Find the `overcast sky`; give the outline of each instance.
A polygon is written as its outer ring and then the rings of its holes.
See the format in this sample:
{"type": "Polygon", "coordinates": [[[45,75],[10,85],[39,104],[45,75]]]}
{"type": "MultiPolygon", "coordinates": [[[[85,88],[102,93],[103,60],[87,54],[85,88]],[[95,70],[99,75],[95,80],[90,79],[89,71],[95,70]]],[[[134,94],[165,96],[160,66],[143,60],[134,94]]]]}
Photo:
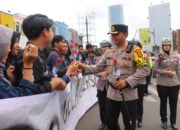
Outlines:
{"type": "MultiPolygon", "coordinates": [[[[151,2],[154,6],[155,4],[159,4],[163,1],[161,0],[0,0],[0,10],[6,11],[10,10],[12,14],[13,13],[21,13],[27,15],[37,13],[41,13],[46,15],[56,21],[64,21],[70,27],[77,29],[78,25],[77,16],[77,14],[84,14],[92,11],[96,13],[96,35],[97,43],[100,41],[108,38],[107,32],[109,31],[108,24],[108,6],[111,5],[119,4],[123,4],[124,8],[124,20],[125,24],[129,25],[129,40],[133,37],[136,30],[143,27],[148,27],[148,8],[151,4],[151,2]]],[[[180,4],[180,0],[162,0],[165,2],[170,2],[171,8],[171,19],[172,27],[173,29],[180,28],[180,16],[179,18],[180,7],[178,7],[180,4]]]]}

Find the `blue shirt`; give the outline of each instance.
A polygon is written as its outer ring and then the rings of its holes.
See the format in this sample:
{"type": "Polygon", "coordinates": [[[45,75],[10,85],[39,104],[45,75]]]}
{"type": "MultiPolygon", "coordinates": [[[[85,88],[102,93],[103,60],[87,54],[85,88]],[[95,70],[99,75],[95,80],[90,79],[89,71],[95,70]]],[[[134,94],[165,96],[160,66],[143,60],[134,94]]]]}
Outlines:
{"type": "Polygon", "coordinates": [[[24,96],[33,95],[35,92],[37,87],[34,84],[27,80],[22,79],[20,82],[18,87],[14,87],[7,81],[5,80],[7,79],[1,78],[0,79],[0,99],[2,99],[14,97],[24,96]]]}
{"type": "Polygon", "coordinates": [[[59,54],[55,51],[53,51],[55,50],[51,51],[48,57],[47,61],[49,68],[50,71],[53,76],[57,76],[62,78],[66,83],[66,84],[70,82],[70,81],[69,77],[65,74],[67,70],[67,68],[70,63],[66,58],[62,58],[63,60],[61,64],[60,62],[60,66],[56,65],[58,64],[58,58],[60,58],[59,54]]]}

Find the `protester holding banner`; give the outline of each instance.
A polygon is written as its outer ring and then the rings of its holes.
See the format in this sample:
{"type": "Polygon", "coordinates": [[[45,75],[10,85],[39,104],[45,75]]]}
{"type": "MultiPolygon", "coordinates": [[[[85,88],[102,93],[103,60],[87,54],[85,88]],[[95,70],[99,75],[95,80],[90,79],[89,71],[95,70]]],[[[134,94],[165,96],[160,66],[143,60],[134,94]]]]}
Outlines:
{"type": "Polygon", "coordinates": [[[25,47],[23,55],[23,78],[20,82],[18,86],[19,87],[13,87],[9,80],[5,78],[3,71],[8,55],[10,51],[10,45],[13,33],[13,31],[7,28],[0,25],[0,64],[0,99],[8,98],[12,97],[25,96],[34,94],[37,88],[33,83],[34,79],[33,72],[32,66],[33,68],[33,61],[35,61],[38,55],[38,48],[35,46],[31,44],[25,47]]]}
{"type": "Polygon", "coordinates": [[[142,51],[139,47],[133,45],[132,43],[128,45],[126,43],[126,39],[128,35],[128,25],[118,24],[116,25],[112,25],[110,34],[115,45],[113,49],[108,50],[103,56],[99,62],[95,65],[85,65],[81,63],[80,62],[78,67],[82,69],[84,74],[93,74],[98,73],[104,71],[105,68],[108,68],[109,75],[108,80],[109,78],[109,86],[107,94],[106,106],[105,119],[106,124],[110,130],[120,130],[119,126],[118,125],[118,120],[120,112],[122,112],[124,124],[125,126],[125,130],[135,130],[136,128],[136,120],[137,104],[137,100],[138,96],[137,93],[137,89],[135,89],[135,86],[144,78],[149,74],[149,69],[146,62],[144,55],[142,51]],[[136,71],[137,69],[138,67],[138,71],[136,71]]]}

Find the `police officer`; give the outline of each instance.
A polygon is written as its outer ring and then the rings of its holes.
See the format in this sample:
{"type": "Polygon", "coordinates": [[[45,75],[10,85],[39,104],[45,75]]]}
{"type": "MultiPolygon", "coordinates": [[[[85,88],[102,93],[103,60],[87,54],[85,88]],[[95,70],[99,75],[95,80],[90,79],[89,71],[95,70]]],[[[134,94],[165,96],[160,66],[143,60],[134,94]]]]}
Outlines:
{"type": "Polygon", "coordinates": [[[162,123],[161,127],[164,129],[167,129],[167,100],[169,97],[170,113],[170,120],[171,126],[173,130],[177,130],[176,121],[177,105],[180,81],[179,82],[180,76],[180,71],[179,58],[175,55],[171,53],[171,41],[167,38],[163,38],[161,44],[162,42],[162,53],[157,56],[155,60],[155,66],[154,70],[157,74],[158,72],[157,83],[157,88],[158,94],[160,98],[160,114],[162,123]]]}
{"type": "MultiPolygon", "coordinates": [[[[108,85],[108,81],[107,78],[108,74],[107,70],[104,71],[97,74],[99,75],[96,75],[100,78],[97,81],[96,88],[97,86],[97,96],[99,105],[100,117],[102,123],[99,128],[99,130],[104,130],[106,126],[105,125],[105,104],[107,92],[108,85]]],[[[100,46],[102,50],[103,54],[109,49],[110,49],[111,45],[112,44],[108,41],[104,40],[100,42],[100,46]]]]}
{"type": "MultiPolygon", "coordinates": [[[[146,78],[143,78],[139,84],[137,86],[138,92],[137,107],[137,127],[140,128],[142,127],[143,123],[142,124],[143,118],[143,110],[144,112],[143,107],[143,105],[144,95],[146,87],[146,78]]],[[[139,40],[134,40],[134,45],[136,45],[142,49],[142,46],[139,40]]],[[[147,65],[148,63],[148,58],[146,54],[144,52],[144,56],[145,54],[147,65]]],[[[150,68],[149,69],[150,71],[150,68]]]]}
{"type": "Polygon", "coordinates": [[[137,89],[135,89],[135,86],[140,82],[142,78],[146,77],[149,73],[149,70],[147,66],[145,58],[140,48],[136,46],[133,47],[131,52],[131,47],[127,46],[126,41],[126,39],[128,35],[128,26],[126,25],[121,24],[111,25],[111,30],[112,31],[107,34],[111,34],[112,40],[114,43],[114,48],[108,50],[97,64],[93,66],[89,66],[79,63],[79,68],[83,69],[83,73],[86,74],[93,74],[98,73],[104,71],[105,68],[107,68],[109,75],[108,79],[110,83],[107,94],[105,116],[105,120],[107,127],[111,130],[120,130],[119,126],[118,125],[118,120],[120,112],[122,113],[125,127],[125,130],[135,130],[136,126],[136,114],[137,100],[138,96],[137,93],[137,89]],[[136,71],[137,69],[138,67],[138,71],[136,71]],[[130,52],[129,50],[130,47],[130,52]]]}

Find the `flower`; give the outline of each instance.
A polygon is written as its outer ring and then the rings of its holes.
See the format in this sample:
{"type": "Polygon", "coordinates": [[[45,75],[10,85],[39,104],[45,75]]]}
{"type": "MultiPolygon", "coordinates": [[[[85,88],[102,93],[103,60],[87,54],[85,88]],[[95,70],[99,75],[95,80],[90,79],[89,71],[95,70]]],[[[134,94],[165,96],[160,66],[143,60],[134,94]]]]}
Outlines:
{"type": "Polygon", "coordinates": [[[63,61],[63,59],[62,58],[58,58],[57,61],[58,63],[62,63],[63,61]]]}
{"type": "Polygon", "coordinates": [[[76,56],[78,52],[79,51],[75,50],[73,52],[76,56]]]}
{"type": "Polygon", "coordinates": [[[59,69],[63,61],[63,59],[59,57],[57,60],[57,66],[55,66],[59,69]]]}
{"type": "Polygon", "coordinates": [[[74,60],[73,56],[72,58],[71,56],[70,61],[73,62],[74,60]]]}
{"type": "Polygon", "coordinates": [[[74,44],[73,42],[74,46],[78,46],[78,42],[74,42],[74,44]]]}
{"type": "Polygon", "coordinates": [[[117,59],[114,59],[113,62],[114,65],[118,64],[117,63],[117,59]]]}
{"type": "Polygon", "coordinates": [[[71,43],[70,48],[74,48],[74,44],[72,44],[71,43]]]}

